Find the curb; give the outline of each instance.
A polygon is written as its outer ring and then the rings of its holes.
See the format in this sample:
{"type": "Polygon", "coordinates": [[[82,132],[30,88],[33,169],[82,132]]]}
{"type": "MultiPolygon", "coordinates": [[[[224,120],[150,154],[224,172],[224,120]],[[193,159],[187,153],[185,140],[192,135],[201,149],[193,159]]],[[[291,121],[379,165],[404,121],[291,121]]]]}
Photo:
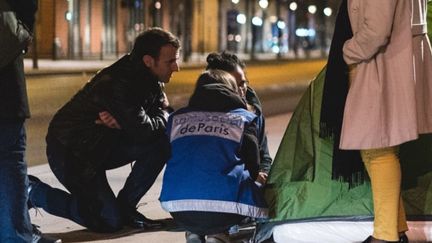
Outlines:
{"type": "MultiPolygon", "coordinates": [[[[112,64],[118,60],[106,61],[102,62],[101,65],[94,65],[90,68],[84,66],[89,62],[86,60],[81,62],[79,61],[70,61],[74,64],[69,66],[72,67],[63,66],[67,64],[67,60],[64,62],[62,67],[55,67],[55,65],[48,67],[47,66],[36,69],[32,69],[27,59],[25,67],[25,75],[28,77],[48,76],[63,75],[92,75],[96,73],[100,70],[112,64]],[[78,63],[80,66],[75,65],[78,63]]],[[[274,65],[278,63],[287,63],[304,62],[320,60],[325,60],[321,58],[312,58],[310,59],[300,59],[260,60],[245,60],[246,67],[250,66],[267,65],[274,65]]],[[[180,70],[205,69],[205,62],[198,62],[196,63],[180,63],[180,70]]],[[[46,65],[54,64],[62,61],[55,61],[47,60],[45,64],[46,65]]]]}

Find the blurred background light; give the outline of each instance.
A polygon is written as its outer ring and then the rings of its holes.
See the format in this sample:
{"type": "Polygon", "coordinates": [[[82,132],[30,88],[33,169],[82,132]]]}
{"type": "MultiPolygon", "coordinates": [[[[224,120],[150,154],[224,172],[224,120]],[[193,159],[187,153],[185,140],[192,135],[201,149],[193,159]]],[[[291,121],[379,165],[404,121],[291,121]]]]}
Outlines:
{"type": "Polygon", "coordinates": [[[280,29],[284,29],[286,26],[285,22],[280,20],[277,22],[278,29],[279,28],[280,29]]]}
{"type": "Polygon", "coordinates": [[[292,2],[289,4],[289,8],[291,11],[295,11],[297,8],[298,7],[296,2],[292,2]]]}
{"type": "Polygon", "coordinates": [[[155,4],[155,8],[157,9],[161,9],[161,2],[160,1],[156,1],[155,4]]]}
{"type": "Polygon", "coordinates": [[[237,22],[240,24],[245,24],[246,22],[246,16],[243,14],[238,14],[236,18],[237,22]]]}
{"type": "Polygon", "coordinates": [[[275,53],[279,53],[280,51],[280,50],[279,46],[275,45],[272,47],[272,52],[275,53]]]}
{"type": "Polygon", "coordinates": [[[317,7],[314,5],[309,5],[308,8],[308,12],[312,14],[315,14],[317,10],[317,7]]]}
{"type": "Polygon", "coordinates": [[[259,6],[264,9],[266,9],[267,8],[269,4],[267,0],[260,0],[259,2],[259,6]]]}
{"type": "Polygon", "coordinates": [[[252,18],[252,24],[256,26],[262,26],[263,22],[261,18],[256,16],[252,18]]]}
{"type": "Polygon", "coordinates": [[[330,7],[326,7],[326,9],[325,7],[323,11],[325,15],[329,17],[330,16],[332,15],[332,9],[330,7]]]}
{"type": "Polygon", "coordinates": [[[295,32],[298,37],[314,37],[316,35],[316,31],[314,29],[298,28],[295,32]]]}
{"type": "Polygon", "coordinates": [[[68,11],[67,13],[66,11],[65,17],[67,21],[71,21],[72,19],[72,13],[68,11]]]}

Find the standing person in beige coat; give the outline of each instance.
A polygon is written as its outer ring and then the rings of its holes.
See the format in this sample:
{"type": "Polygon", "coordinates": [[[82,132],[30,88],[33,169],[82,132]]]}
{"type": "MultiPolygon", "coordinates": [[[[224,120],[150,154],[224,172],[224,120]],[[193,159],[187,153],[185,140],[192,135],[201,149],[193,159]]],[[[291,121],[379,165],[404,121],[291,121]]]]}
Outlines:
{"type": "Polygon", "coordinates": [[[348,11],[353,37],[345,42],[343,46],[343,58],[350,68],[350,84],[345,105],[340,141],[340,149],[351,150],[360,150],[363,162],[371,179],[374,207],[374,233],[365,242],[408,242],[405,233],[408,229],[406,222],[404,209],[400,195],[401,172],[398,154],[398,148],[401,143],[417,139],[419,133],[432,133],[432,55],[430,43],[426,33],[426,0],[348,0],[348,11]]]}

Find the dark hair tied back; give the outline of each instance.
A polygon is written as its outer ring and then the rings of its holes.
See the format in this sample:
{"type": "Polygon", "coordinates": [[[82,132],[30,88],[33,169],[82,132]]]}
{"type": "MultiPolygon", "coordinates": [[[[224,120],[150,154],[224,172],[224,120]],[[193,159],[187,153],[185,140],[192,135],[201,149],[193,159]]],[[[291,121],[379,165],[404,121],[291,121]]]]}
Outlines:
{"type": "Polygon", "coordinates": [[[235,71],[238,66],[242,68],[246,67],[245,66],[244,62],[241,61],[235,54],[227,52],[223,51],[225,52],[219,53],[210,53],[207,57],[206,62],[207,60],[207,65],[206,69],[218,69],[230,72],[235,71]]]}

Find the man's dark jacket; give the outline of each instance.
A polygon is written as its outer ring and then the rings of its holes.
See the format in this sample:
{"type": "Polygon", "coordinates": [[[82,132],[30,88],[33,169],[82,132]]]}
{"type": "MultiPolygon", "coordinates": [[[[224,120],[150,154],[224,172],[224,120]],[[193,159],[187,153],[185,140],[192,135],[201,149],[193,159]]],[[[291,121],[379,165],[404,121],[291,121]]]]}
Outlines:
{"type": "Polygon", "coordinates": [[[269,173],[272,162],[272,159],[269,153],[267,137],[265,133],[265,120],[264,116],[262,112],[262,106],[260,101],[256,93],[252,88],[248,87],[246,94],[247,103],[252,105],[255,109],[255,113],[258,117],[257,124],[259,128],[257,136],[258,136],[260,159],[260,171],[263,172],[269,173]]]}
{"type": "MultiPolygon", "coordinates": [[[[99,72],[67,103],[56,113],[49,126],[47,138],[47,143],[54,139],[75,155],[88,163],[100,163],[100,158],[114,146],[120,139],[129,143],[138,144],[151,143],[154,138],[164,135],[168,115],[161,107],[162,90],[157,78],[141,63],[134,63],[130,60],[130,56],[126,55],[115,63],[99,72]],[[95,123],[100,111],[108,111],[117,121],[122,129],[112,129],[95,123]]],[[[96,164],[90,166],[96,168],[96,164]]]]}
{"type": "MultiPolygon", "coordinates": [[[[0,69],[0,120],[22,120],[30,117],[29,107],[28,103],[26,87],[26,82],[24,74],[23,60],[23,56],[20,55],[8,65],[0,69]]],[[[27,29],[32,31],[35,19],[35,14],[37,10],[37,0],[7,0],[8,3],[17,14],[17,16],[27,27],[27,29]]]]}

